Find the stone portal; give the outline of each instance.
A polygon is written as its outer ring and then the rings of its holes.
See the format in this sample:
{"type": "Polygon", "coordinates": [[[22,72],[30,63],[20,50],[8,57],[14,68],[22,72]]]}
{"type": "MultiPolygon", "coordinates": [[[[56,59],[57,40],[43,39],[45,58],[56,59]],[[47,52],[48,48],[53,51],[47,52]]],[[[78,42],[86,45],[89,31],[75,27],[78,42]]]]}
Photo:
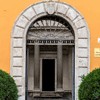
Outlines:
{"type": "MultiPolygon", "coordinates": [[[[82,15],[72,7],[70,5],[60,2],[49,1],[49,7],[47,3],[48,2],[42,2],[35,4],[31,6],[22,13],[16,21],[12,32],[11,41],[11,74],[14,79],[16,82],[19,92],[19,100],[26,100],[27,92],[26,90],[30,90],[28,86],[27,88],[28,79],[32,80],[30,81],[32,82],[28,84],[32,84],[30,88],[35,89],[35,93],[39,91],[40,93],[41,85],[41,80],[38,79],[42,77],[38,74],[41,74],[41,70],[40,63],[41,63],[40,50],[35,48],[39,48],[41,47],[37,45],[50,45],[50,46],[54,45],[58,45],[62,46],[67,45],[73,46],[75,47],[71,50],[76,52],[75,53],[73,52],[68,54],[72,54],[72,62],[74,70],[70,70],[72,71],[72,78],[73,82],[72,100],[78,100],[78,88],[81,81],[81,77],[82,75],[86,75],[89,71],[90,65],[90,36],[88,28],[86,23],[82,15]],[[26,61],[30,62],[30,66],[28,68],[28,62],[26,65],[26,61]],[[30,72],[27,76],[27,69],[32,71],[30,72]],[[38,58],[34,59],[33,57],[33,55],[38,58]],[[35,71],[36,69],[38,72],[37,74],[35,71]],[[35,69],[32,68],[33,64],[35,69]],[[28,47],[32,49],[33,50],[28,49],[28,47]],[[37,53],[34,52],[37,50],[37,53]],[[27,52],[27,57],[26,54],[26,50],[27,52]]],[[[66,77],[63,77],[63,81],[55,76],[56,83],[59,79],[59,83],[57,83],[56,84],[57,88],[54,89],[61,92],[62,90],[62,85],[60,85],[66,83],[65,78],[69,76],[67,74],[66,77]]],[[[63,73],[63,74],[66,69],[61,69],[61,63],[60,62],[59,69],[55,72],[59,71],[59,77],[65,76],[61,74],[63,73]],[[60,73],[60,68],[61,70],[62,71],[60,73]]],[[[58,55],[60,54],[56,53],[57,57],[53,58],[57,63],[58,55]]],[[[63,62],[66,57],[64,59],[62,54],[62,60],[63,62]]],[[[69,86],[67,85],[63,87],[69,86]]],[[[55,66],[58,66],[58,62],[57,65],[55,66]]],[[[71,52],[70,49],[69,52],[71,52]]],[[[61,47],[56,47],[59,48],[61,47]]]]}

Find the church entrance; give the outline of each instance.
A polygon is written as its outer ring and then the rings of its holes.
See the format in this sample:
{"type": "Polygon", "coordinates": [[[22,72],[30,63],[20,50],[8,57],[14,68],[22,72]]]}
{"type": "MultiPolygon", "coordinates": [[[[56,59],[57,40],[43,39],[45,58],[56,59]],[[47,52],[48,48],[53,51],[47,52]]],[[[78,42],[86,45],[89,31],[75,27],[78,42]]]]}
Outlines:
{"type": "Polygon", "coordinates": [[[42,91],[55,91],[55,59],[42,59],[42,91]]]}

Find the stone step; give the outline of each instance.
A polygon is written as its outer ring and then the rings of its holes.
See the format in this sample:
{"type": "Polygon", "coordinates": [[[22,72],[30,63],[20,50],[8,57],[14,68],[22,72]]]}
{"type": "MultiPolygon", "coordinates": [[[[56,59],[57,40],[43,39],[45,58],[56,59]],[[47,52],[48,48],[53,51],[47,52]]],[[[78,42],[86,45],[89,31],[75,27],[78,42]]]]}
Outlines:
{"type": "Polygon", "coordinates": [[[28,97],[28,100],[72,100],[71,95],[72,94],[60,92],[55,92],[51,91],[53,92],[46,92],[48,91],[44,92],[46,91],[42,92],[38,94],[35,94],[33,97],[32,95],[28,97]]]}
{"type": "Polygon", "coordinates": [[[40,96],[43,97],[59,97],[61,96],[56,94],[58,93],[53,92],[42,92],[40,96]]]}
{"type": "Polygon", "coordinates": [[[35,98],[32,100],[68,100],[68,99],[56,98],[35,98]]]}

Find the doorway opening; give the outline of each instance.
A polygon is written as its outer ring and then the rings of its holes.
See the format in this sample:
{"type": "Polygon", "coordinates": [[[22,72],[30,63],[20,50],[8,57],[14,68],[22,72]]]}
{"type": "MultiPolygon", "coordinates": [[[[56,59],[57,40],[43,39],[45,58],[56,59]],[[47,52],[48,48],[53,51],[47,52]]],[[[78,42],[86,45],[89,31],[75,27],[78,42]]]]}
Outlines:
{"type": "Polygon", "coordinates": [[[27,36],[27,45],[29,50],[28,59],[29,62],[27,66],[28,66],[28,90],[29,96],[32,95],[31,97],[35,98],[36,97],[45,97],[43,98],[50,97],[54,97],[68,98],[72,98],[74,88],[73,83],[73,79],[72,72],[74,65],[74,45],[75,45],[74,41],[75,37],[74,36],[74,32],[72,28],[67,21],[66,22],[63,18],[53,15],[54,16],[50,15],[51,16],[45,16],[41,17],[32,23],[29,28],[27,36]]]}
{"type": "Polygon", "coordinates": [[[55,91],[55,59],[43,59],[42,62],[42,91],[55,91]]]}

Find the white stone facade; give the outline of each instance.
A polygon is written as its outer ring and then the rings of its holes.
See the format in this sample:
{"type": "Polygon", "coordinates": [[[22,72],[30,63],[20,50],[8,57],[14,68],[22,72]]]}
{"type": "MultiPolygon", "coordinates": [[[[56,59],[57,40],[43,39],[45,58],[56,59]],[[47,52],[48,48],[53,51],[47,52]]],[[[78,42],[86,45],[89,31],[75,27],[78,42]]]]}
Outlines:
{"type": "MultiPolygon", "coordinates": [[[[19,17],[15,23],[12,33],[11,41],[12,39],[11,48],[11,74],[15,80],[19,90],[19,96],[20,94],[19,100],[25,100],[25,85],[26,77],[25,79],[26,65],[26,37],[28,29],[31,23],[37,19],[38,18],[42,16],[44,16],[48,14],[47,9],[50,9],[45,6],[46,4],[46,2],[42,2],[32,5],[24,11],[23,12],[19,17]]],[[[54,2],[55,7],[54,10],[54,15],[59,16],[65,19],[69,22],[73,29],[75,34],[75,100],[78,100],[78,88],[81,81],[80,78],[82,75],[86,75],[89,71],[90,67],[90,34],[86,23],[84,19],[80,14],[79,12],[74,9],[74,8],[67,4],[60,2],[54,2]]]]}

